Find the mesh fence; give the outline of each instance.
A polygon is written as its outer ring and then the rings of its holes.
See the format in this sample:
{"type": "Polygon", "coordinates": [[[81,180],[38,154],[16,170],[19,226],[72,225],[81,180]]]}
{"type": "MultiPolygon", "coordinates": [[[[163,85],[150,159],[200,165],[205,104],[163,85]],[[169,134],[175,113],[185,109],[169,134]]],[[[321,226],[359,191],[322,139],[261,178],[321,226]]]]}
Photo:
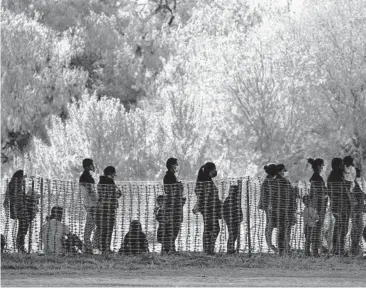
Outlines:
{"type": "Polygon", "coordinates": [[[39,178],[27,178],[22,182],[3,180],[2,187],[1,202],[6,203],[1,212],[1,230],[6,240],[7,245],[6,249],[10,252],[21,250],[32,253],[42,252],[55,253],[75,252],[79,249],[83,251],[112,251],[124,254],[134,254],[147,251],[169,253],[177,251],[204,252],[208,253],[219,252],[270,253],[302,250],[308,254],[333,250],[335,254],[349,250],[362,252],[366,244],[362,238],[364,218],[364,197],[365,185],[361,183],[329,183],[327,188],[323,183],[301,182],[293,185],[286,181],[246,177],[239,179],[230,179],[205,183],[185,182],[171,185],[149,182],[118,182],[114,185],[96,185],[39,178]]]}

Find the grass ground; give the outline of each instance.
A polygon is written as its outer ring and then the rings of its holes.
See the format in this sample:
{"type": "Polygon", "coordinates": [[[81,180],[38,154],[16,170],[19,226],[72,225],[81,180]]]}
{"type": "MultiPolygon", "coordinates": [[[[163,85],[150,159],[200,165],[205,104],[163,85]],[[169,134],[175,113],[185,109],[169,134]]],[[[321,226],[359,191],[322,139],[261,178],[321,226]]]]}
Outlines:
{"type": "Polygon", "coordinates": [[[99,287],[116,286],[153,286],[157,287],[168,286],[213,286],[217,287],[230,286],[299,286],[332,287],[336,286],[357,287],[366,287],[366,258],[323,258],[279,257],[275,255],[254,255],[249,258],[246,254],[206,256],[198,253],[185,253],[177,256],[162,256],[154,254],[126,257],[114,255],[108,256],[65,256],[61,257],[29,255],[3,254],[1,268],[1,286],[48,287],[76,287],[95,286],[99,287]]]}

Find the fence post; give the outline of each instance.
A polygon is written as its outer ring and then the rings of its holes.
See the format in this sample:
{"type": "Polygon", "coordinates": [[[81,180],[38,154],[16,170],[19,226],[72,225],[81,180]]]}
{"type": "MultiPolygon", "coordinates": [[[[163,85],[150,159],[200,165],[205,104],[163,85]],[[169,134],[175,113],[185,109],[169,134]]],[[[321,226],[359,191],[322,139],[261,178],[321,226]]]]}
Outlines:
{"type": "Polygon", "coordinates": [[[248,176],[247,180],[246,191],[247,209],[247,221],[248,239],[248,256],[251,257],[251,233],[250,216],[250,202],[249,204],[250,198],[249,192],[250,184],[250,176],[248,176]]]}
{"type": "MultiPolygon", "coordinates": [[[[43,178],[40,178],[41,183],[40,184],[40,203],[40,233],[42,228],[43,218],[43,202],[44,198],[43,191],[43,178]]],[[[43,244],[42,241],[42,237],[39,237],[40,241],[40,245],[39,250],[40,250],[44,249],[42,247],[43,244]]],[[[43,235],[41,233],[39,234],[43,235]]]]}

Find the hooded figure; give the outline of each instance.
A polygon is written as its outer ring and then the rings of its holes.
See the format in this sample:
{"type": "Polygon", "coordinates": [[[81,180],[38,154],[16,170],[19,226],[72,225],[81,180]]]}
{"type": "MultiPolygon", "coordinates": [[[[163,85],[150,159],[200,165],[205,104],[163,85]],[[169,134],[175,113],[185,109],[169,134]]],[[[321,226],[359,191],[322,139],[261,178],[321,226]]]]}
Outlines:
{"type": "Polygon", "coordinates": [[[104,175],[100,177],[99,183],[97,188],[99,197],[99,203],[97,215],[97,228],[99,232],[99,247],[101,252],[110,252],[110,248],[113,230],[115,222],[116,216],[116,211],[118,207],[118,199],[122,196],[122,192],[120,190],[115,184],[114,179],[116,175],[116,171],[113,166],[109,166],[104,169],[104,175]]]}
{"type": "Polygon", "coordinates": [[[133,220],[130,225],[129,232],[125,235],[124,239],[123,244],[119,252],[119,254],[130,255],[136,255],[141,254],[147,252],[149,252],[148,245],[148,241],[145,233],[142,232],[142,230],[141,223],[137,220],[133,220]]]}
{"type": "Polygon", "coordinates": [[[207,162],[206,164],[202,166],[199,170],[196,184],[195,191],[197,198],[197,203],[193,211],[195,213],[199,212],[202,214],[204,223],[203,242],[203,248],[205,253],[209,255],[214,255],[215,243],[217,238],[220,231],[219,219],[223,218],[222,217],[222,203],[220,199],[219,200],[218,190],[212,179],[217,176],[217,172],[215,164],[211,162],[207,162]]]}

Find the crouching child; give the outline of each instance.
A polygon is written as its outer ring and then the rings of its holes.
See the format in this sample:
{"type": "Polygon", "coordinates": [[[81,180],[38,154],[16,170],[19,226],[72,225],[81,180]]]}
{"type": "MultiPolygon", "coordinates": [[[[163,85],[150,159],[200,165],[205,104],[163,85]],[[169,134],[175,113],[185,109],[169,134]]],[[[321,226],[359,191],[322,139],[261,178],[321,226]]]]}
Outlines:
{"type": "Polygon", "coordinates": [[[227,244],[227,254],[231,254],[235,253],[235,242],[237,241],[240,231],[240,224],[243,220],[243,212],[241,208],[241,196],[239,192],[239,187],[236,185],[232,185],[230,188],[228,197],[225,200],[223,206],[223,217],[228,229],[229,238],[227,244]]]}
{"type": "Polygon", "coordinates": [[[130,225],[128,233],[126,233],[122,246],[119,251],[119,254],[130,255],[136,255],[141,254],[147,252],[149,252],[148,245],[148,241],[145,233],[142,232],[142,228],[141,223],[137,220],[133,220],[130,225]]]}

